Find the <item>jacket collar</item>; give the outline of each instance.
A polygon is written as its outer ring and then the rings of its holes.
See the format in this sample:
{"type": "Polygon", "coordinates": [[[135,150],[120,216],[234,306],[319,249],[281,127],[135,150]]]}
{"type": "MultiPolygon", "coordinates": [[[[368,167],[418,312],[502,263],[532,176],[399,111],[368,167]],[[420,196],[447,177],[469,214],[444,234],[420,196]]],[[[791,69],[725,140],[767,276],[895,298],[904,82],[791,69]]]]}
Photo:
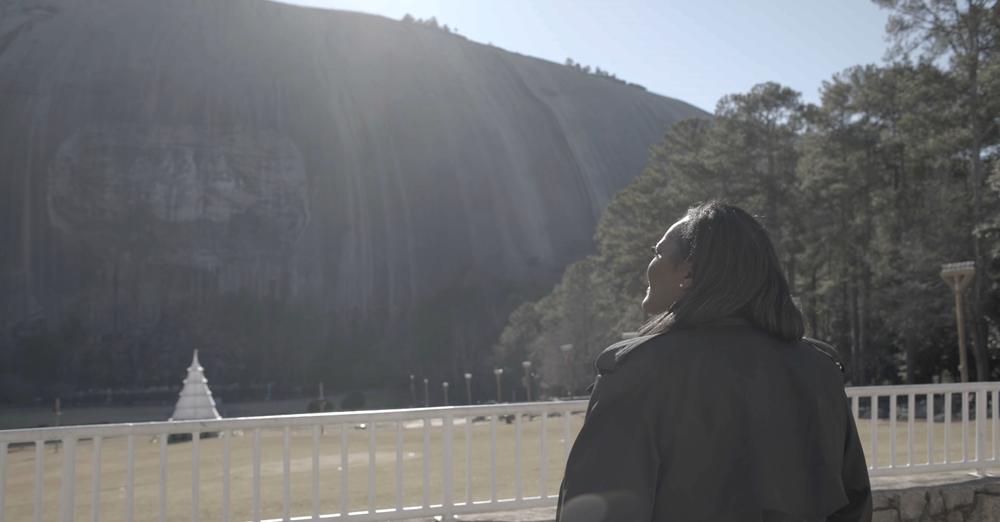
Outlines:
{"type": "MultiPolygon", "coordinates": [[[[623,340],[615,343],[603,350],[596,360],[595,365],[599,374],[612,373],[621,360],[637,347],[649,340],[665,333],[662,332],[623,340]]],[[[698,326],[698,328],[717,328],[746,327],[753,326],[751,322],[744,318],[736,316],[727,316],[698,326]]]]}
{"type": "Polygon", "coordinates": [[[748,319],[737,316],[726,316],[705,324],[703,327],[722,327],[745,326],[751,326],[752,324],[748,319]]]}

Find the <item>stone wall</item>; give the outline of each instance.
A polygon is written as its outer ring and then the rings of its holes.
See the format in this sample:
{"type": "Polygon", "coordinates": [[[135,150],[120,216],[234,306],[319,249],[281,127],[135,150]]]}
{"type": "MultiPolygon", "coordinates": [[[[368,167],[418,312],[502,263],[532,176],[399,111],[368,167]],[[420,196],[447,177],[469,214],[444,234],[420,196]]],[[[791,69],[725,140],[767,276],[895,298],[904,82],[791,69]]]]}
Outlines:
{"type": "Polygon", "coordinates": [[[874,510],[873,522],[977,522],[1000,521],[1000,478],[989,477],[955,484],[939,485],[901,489],[887,489],[875,490],[873,494],[874,510]]]}
{"type": "MultiPolygon", "coordinates": [[[[874,522],[1000,522],[1000,476],[969,480],[958,478],[966,472],[942,472],[935,475],[910,477],[900,476],[872,478],[873,492],[874,522]],[[900,487],[889,489],[886,484],[893,484],[900,487]]],[[[555,507],[545,507],[502,512],[461,515],[458,520],[473,522],[554,522],[555,507]]]]}

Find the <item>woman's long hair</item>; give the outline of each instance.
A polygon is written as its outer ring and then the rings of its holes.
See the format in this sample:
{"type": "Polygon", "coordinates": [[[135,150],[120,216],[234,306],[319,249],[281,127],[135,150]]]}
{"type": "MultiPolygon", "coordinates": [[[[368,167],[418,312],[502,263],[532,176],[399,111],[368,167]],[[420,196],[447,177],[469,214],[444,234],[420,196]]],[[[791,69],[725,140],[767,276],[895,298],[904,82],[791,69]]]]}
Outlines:
{"type": "Polygon", "coordinates": [[[692,264],[693,283],[690,289],[664,312],[654,316],[640,328],[639,335],[652,335],[676,329],[703,326],[728,317],[740,317],[780,339],[791,341],[802,338],[804,331],[802,315],[792,299],[787,281],[782,271],[772,243],[764,227],[753,217],[742,209],[716,201],[711,201],[690,209],[676,238],[678,258],[669,261],[676,263],[690,260],[692,264]]]}

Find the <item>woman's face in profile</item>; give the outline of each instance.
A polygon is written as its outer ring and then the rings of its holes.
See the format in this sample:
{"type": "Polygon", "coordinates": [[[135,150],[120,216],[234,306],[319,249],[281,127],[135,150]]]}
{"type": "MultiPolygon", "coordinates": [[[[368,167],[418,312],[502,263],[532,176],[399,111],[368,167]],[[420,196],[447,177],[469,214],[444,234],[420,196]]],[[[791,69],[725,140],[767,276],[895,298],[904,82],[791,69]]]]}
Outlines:
{"type": "Polygon", "coordinates": [[[691,262],[686,260],[676,264],[672,261],[684,256],[676,250],[682,243],[679,236],[681,232],[680,226],[687,218],[683,218],[672,225],[653,248],[652,257],[647,269],[647,275],[648,285],[646,294],[642,302],[643,311],[649,314],[657,314],[665,311],[686,292],[692,283],[691,262]]]}

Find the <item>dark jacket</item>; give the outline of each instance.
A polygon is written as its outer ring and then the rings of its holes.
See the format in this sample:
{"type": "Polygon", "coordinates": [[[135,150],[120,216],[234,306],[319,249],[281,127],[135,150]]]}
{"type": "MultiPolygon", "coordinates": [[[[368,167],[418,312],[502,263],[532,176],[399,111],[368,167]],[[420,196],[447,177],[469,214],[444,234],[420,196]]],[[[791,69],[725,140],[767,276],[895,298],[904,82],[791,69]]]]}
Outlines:
{"type": "Polygon", "coordinates": [[[657,336],[618,343],[605,350],[597,359],[597,376],[582,429],[573,444],[560,490],[557,518],[558,522],[756,522],[871,521],[872,503],[867,466],[845,392],[843,371],[834,349],[807,341],[783,342],[739,319],[713,328],[678,330],[657,336]]]}

